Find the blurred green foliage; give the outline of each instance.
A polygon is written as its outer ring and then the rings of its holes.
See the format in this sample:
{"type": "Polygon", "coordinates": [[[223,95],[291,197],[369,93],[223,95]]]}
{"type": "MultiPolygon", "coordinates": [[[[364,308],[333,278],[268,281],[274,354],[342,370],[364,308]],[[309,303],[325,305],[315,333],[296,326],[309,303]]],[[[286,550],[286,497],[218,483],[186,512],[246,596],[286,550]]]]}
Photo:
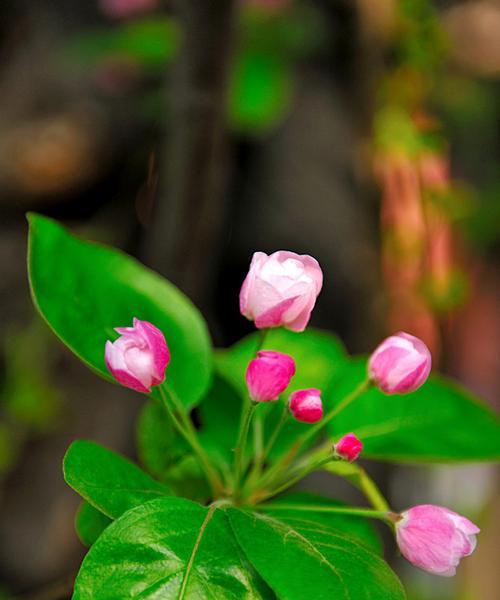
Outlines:
{"type": "Polygon", "coordinates": [[[12,469],[20,455],[24,442],[33,435],[50,433],[61,425],[62,397],[51,376],[56,356],[50,331],[38,317],[34,318],[24,329],[12,330],[5,337],[3,350],[4,358],[4,379],[0,391],[0,476],[12,469]]]}

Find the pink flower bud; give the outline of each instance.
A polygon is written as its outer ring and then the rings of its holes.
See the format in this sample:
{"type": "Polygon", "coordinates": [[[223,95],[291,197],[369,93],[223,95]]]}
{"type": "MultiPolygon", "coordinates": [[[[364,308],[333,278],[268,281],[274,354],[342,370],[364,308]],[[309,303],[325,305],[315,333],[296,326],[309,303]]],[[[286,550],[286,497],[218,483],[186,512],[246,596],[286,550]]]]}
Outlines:
{"type": "Polygon", "coordinates": [[[245,279],[240,292],[240,313],[253,322],[258,329],[282,326],[294,331],[303,331],[308,324],[312,310],[322,287],[323,278],[321,268],[315,259],[307,255],[300,255],[287,251],[278,251],[268,256],[262,252],[254,253],[248,274],[245,279]]]}
{"type": "Polygon", "coordinates": [[[257,402],[264,402],[277,400],[279,396],[288,386],[292,377],[295,373],[295,363],[292,357],[279,352],[269,351],[259,351],[256,358],[249,363],[246,373],[246,381],[251,399],[257,402]]]}
{"type": "Polygon", "coordinates": [[[362,450],[363,446],[362,442],[358,439],[354,433],[349,433],[342,437],[337,443],[334,447],[335,453],[341,458],[350,462],[352,462],[357,459],[362,450]]]}
{"type": "Polygon", "coordinates": [[[455,574],[457,566],[462,558],[469,555],[474,551],[476,544],[476,535],[481,530],[469,520],[443,507],[431,505],[418,505],[402,513],[402,519],[396,522],[396,536],[398,545],[404,557],[418,567],[433,574],[450,577],[455,574]]]}
{"type": "Polygon", "coordinates": [[[134,318],[132,327],[119,327],[114,329],[121,335],[115,342],[107,341],[105,347],[105,361],[109,370],[116,380],[124,386],[140,392],[149,393],[152,387],[164,382],[166,368],[170,360],[170,354],[163,333],[151,323],[134,318]]]}
{"type": "Polygon", "coordinates": [[[137,15],[151,10],[156,8],[158,4],[158,0],[100,0],[100,7],[103,13],[112,18],[125,18],[137,15]]]}
{"type": "Polygon", "coordinates": [[[323,413],[322,401],[320,395],[320,390],[315,388],[309,388],[311,389],[299,390],[292,393],[289,399],[289,408],[294,418],[300,422],[311,423],[315,423],[322,419],[323,413]]]}
{"type": "Polygon", "coordinates": [[[384,340],[373,353],[369,359],[368,368],[369,376],[385,394],[408,393],[414,391],[424,384],[427,379],[431,369],[431,355],[426,345],[420,339],[404,332],[400,332],[384,340]]]}

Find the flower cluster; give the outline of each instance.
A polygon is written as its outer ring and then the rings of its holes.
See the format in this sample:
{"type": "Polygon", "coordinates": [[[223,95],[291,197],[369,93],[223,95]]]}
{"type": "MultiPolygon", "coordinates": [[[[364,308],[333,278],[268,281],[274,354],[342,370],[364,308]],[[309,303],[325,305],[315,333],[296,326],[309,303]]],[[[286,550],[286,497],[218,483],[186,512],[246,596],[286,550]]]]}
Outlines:
{"type": "MultiPolygon", "coordinates": [[[[299,333],[306,328],[323,283],[323,274],[317,261],[313,257],[280,250],[268,256],[262,252],[255,253],[240,292],[240,312],[260,330],[283,327],[299,333]]],[[[387,513],[386,519],[393,522],[397,541],[402,554],[415,565],[429,572],[444,576],[452,576],[461,558],[473,553],[479,529],[467,519],[445,508],[431,505],[414,506],[401,514],[387,513]]],[[[150,393],[152,387],[163,384],[170,355],[163,333],[146,321],[134,319],[133,326],[115,328],[120,336],[114,342],[108,341],[105,347],[105,361],[109,370],[119,383],[140,392],[150,393]]],[[[386,338],[375,350],[368,360],[367,383],[363,391],[372,385],[387,395],[413,393],[424,384],[431,370],[431,355],[423,341],[407,333],[401,332],[386,338]]],[[[256,406],[277,401],[290,385],[297,368],[293,357],[272,349],[259,349],[247,366],[246,377],[250,408],[240,436],[239,457],[241,462],[251,415],[256,406]]],[[[347,405],[346,399],[325,415],[320,390],[315,388],[293,390],[285,406],[285,416],[313,426],[308,429],[315,433],[347,405]]],[[[334,460],[356,461],[364,445],[353,431],[342,436],[334,446],[329,459],[334,460]]],[[[236,478],[237,483],[244,470],[240,463],[236,478]]]]}

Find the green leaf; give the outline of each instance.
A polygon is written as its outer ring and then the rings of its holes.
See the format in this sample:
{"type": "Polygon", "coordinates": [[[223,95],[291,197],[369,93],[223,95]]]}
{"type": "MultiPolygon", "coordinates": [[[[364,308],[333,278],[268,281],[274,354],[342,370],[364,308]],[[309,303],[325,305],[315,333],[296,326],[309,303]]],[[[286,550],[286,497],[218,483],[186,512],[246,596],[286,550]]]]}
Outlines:
{"type": "Polygon", "coordinates": [[[176,287],[132,258],[121,252],[102,245],[83,241],[71,235],[56,222],[32,213],[29,217],[30,233],[28,259],[30,282],[34,303],[51,328],[74,353],[103,377],[111,379],[104,362],[104,348],[106,340],[117,338],[113,328],[119,326],[130,326],[134,317],[151,322],[164,333],[171,352],[171,361],[167,370],[167,380],[186,407],[195,405],[207,390],[211,376],[211,347],[206,325],[196,308],[176,287]]]}
{"type": "MultiPolygon", "coordinates": [[[[382,460],[414,462],[484,461],[500,459],[500,420],[494,412],[457,384],[441,376],[432,375],[424,386],[415,392],[407,395],[385,395],[376,389],[370,389],[339,414],[330,424],[330,432],[336,437],[352,431],[364,442],[363,456],[382,460]]],[[[345,368],[332,388],[329,400],[333,405],[366,377],[366,359],[356,359],[345,368]]]]}
{"type": "Polygon", "coordinates": [[[172,599],[195,600],[254,600],[273,597],[249,564],[235,540],[224,512],[214,505],[208,508],[180,498],[164,498],[152,501],[129,511],[111,525],[106,530],[92,547],[84,560],[75,583],[74,600],[114,600],[125,598],[140,598],[144,600],[168,600],[172,599]]]}
{"type": "Polygon", "coordinates": [[[83,500],[75,516],[75,528],[80,541],[86,546],[91,546],[98,538],[106,528],[106,527],[112,523],[112,520],[87,502],[83,500]]]}
{"type": "Polygon", "coordinates": [[[185,497],[200,503],[205,504],[211,497],[211,492],[205,475],[198,460],[194,455],[188,454],[181,458],[166,472],[164,480],[174,493],[175,495],[185,497]]]}
{"type": "Polygon", "coordinates": [[[382,544],[374,526],[368,519],[342,514],[304,510],[298,508],[291,510],[279,509],[280,505],[317,505],[346,506],[342,502],[315,494],[300,491],[286,494],[268,503],[265,512],[281,521],[293,525],[297,520],[317,523],[335,533],[347,535],[357,542],[365,546],[370,550],[378,554],[382,554],[382,544]]]}
{"type": "Polygon", "coordinates": [[[64,458],[63,467],[65,481],[78,493],[93,506],[110,518],[114,519],[131,508],[155,498],[168,495],[170,491],[166,486],[156,481],[130,461],[116,453],[96,443],[82,440],[77,440],[71,444],[64,458]]]}
{"type": "MultiPolygon", "coordinates": [[[[296,373],[285,393],[286,396],[299,389],[315,387],[325,391],[330,387],[336,374],[348,360],[344,347],[335,335],[312,328],[300,333],[296,333],[283,329],[273,329],[267,333],[264,345],[265,349],[280,351],[291,355],[296,363],[296,373]]],[[[260,334],[256,333],[246,337],[227,350],[219,351],[216,357],[216,370],[238,389],[243,397],[247,395],[245,373],[248,363],[253,359],[260,340],[260,334]]],[[[271,459],[284,451],[311,426],[289,419],[283,428],[271,453],[271,459]]],[[[283,402],[268,403],[258,408],[258,415],[265,418],[265,437],[269,439],[283,411],[283,402]]],[[[238,431],[240,406],[237,412],[237,420],[234,416],[234,408],[231,409],[232,424],[227,423],[224,427],[238,431]]],[[[230,420],[225,416],[224,421],[230,420]]]]}
{"type": "Polygon", "coordinates": [[[271,516],[235,509],[228,509],[229,518],[237,539],[249,559],[261,576],[279,597],[288,600],[303,600],[308,597],[318,600],[403,600],[405,596],[401,583],[385,562],[376,554],[344,534],[338,534],[314,521],[294,519],[289,522],[271,516]]]}

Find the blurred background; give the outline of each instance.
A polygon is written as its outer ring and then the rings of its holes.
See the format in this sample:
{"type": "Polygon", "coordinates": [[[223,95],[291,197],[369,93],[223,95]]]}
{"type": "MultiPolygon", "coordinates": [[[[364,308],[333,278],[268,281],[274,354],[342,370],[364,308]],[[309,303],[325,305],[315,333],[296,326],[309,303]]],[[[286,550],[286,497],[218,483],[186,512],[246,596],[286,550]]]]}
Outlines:
{"type": "MultiPolygon", "coordinates": [[[[386,333],[403,329],[422,337],[431,348],[437,365],[499,409],[500,366],[499,255],[500,211],[500,0],[354,0],[2,0],[0,12],[0,597],[45,600],[66,599],[84,550],[73,531],[73,518],[79,500],[62,480],[61,459],[68,444],[77,436],[96,440],[134,457],[134,421],[142,402],[138,395],[100,381],[63,348],[36,315],[29,296],[25,265],[27,229],[24,213],[31,209],[59,219],[84,236],[121,247],[178,284],[205,313],[216,345],[227,346],[253,329],[239,314],[237,294],[254,250],[289,249],[317,256],[325,272],[325,286],[311,324],[336,331],[351,352],[369,352],[386,333]]],[[[486,465],[407,467],[368,464],[397,509],[424,502],[448,505],[479,522],[483,530],[478,549],[451,581],[433,577],[408,566],[389,548],[387,556],[406,583],[411,600],[500,600],[500,485],[498,469],[486,465]]],[[[310,479],[309,487],[349,499],[350,490],[323,476],[310,479]]]]}

